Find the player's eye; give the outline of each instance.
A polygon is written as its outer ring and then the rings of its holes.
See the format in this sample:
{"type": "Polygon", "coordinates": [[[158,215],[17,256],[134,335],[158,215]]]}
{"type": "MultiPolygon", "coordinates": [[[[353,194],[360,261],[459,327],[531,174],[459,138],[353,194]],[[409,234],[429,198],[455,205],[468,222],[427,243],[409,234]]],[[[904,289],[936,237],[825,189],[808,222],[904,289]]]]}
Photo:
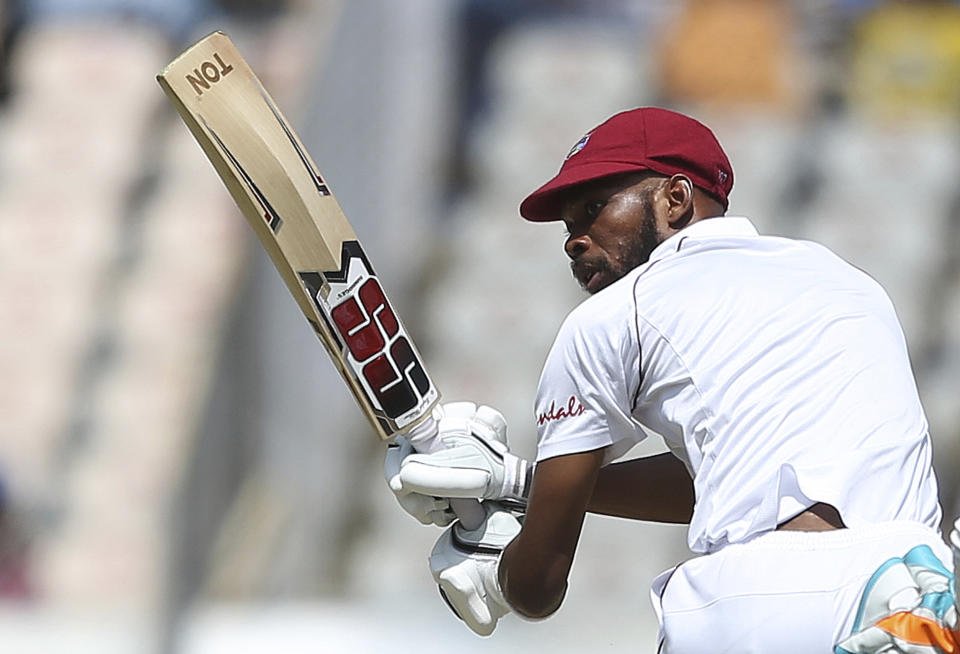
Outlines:
{"type": "Polygon", "coordinates": [[[594,219],[601,213],[606,205],[606,200],[590,200],[585,203],[584,208],[584,212],[589,218],[594,219]]]}

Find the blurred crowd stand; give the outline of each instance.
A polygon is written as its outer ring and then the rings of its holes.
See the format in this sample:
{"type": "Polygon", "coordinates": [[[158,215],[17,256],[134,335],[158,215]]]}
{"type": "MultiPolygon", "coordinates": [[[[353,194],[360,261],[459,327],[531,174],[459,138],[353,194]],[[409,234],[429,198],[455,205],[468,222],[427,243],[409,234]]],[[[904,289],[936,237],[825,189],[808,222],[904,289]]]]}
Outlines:
{"type": "Polygon", "coordinates": [[[193,354],[173,351],[175,336],[149,314],[158,313],[182,330],[190,325],[174,319],[190,308],[189,302],[171,302],[179,264],[187,278],[198,262],[172,256],[162,239],[140,242],[143,223],[137,196],[151,173],[143,155],[162,149],[148,138],[157,115],[151,80],[140,73],[167,47],[164,38],[149,26],[131,21],[119,29],[93,22],[62,20],[56,9],[31,3],[9,63],[11,92],[3,111],[0,150],[0,193],[3,326],[10,331],[3,350],[5,415],[0,442],[10,501],[29,517],[33,538],[31,575],[41,598],[55,602],[88,597],[92,586],[104,597],[128,601],[131,589],[161,580],[155,543],[161,522],[152,502],[176,468],[165,466],[166,456],[145,470],[129,463],[139,457],[150,460],[166,447],[167,429],[159,427],[187,407],[176,396],[201,380],[173,357],[193,354]],[[137,276],[149,262],[170,270],[164,277],[137,276]]]}
{"type": "Polygon", "coordinates": [[[234,8],[202,2],[50,2],[7,3],[18,28],[8,61],[10,92],[0,117],[0,310],[7,334],[0,355],[4,381],[0,394],[5,419],[0,430],[0,455],[13,516],[0,530],[0,553],[14,551],[34,608],[110,618],[104,630],[118,627],[148,652],[180,609],[170,602],[187,599],[203,584],[188,577],[195,556],[205,560],[216,532],[197,530],[197,525],[220,525],[251,466],[247,465],[252,429],[200,433],[229,322],[246,279],[252,240],[191,136],[171,111],[152,76],[191,41],[215,27],[236,25],[236,36],[281,100],[304,76],[307,36],[296,23],[273,20],[280,3],[246,3],[234,8]],[[209,481],[199,488],[186,484],[200,452],[213,440],[218,460],[202,471],[209,481]],[[257,26],[244,35],[244,19],[257,26]]]}
{"type": "MultiPolygon", "coordinates": [[[[110,617],[99,632],[110,642],[138,642],[138,651],[182,651],[195,603],[264,600],[293,602],[344,595],[369,581],[356,575],[357,537],[366,531],[382,453],[330,362],[190,135],[173,113],[152,78],[174,55],[213,28],[227,30],[300,132],[350,216],[398,305],[409,303],[420,272],[404,254],[418,250],[440,182],[437,160],[446,132],[436,89],[446,74],[444,58],[428,54],[446,46],[444,3],[422,1],[411,7],[373,2],[153,2],[65,1],[16,4],[21,24],[7,68],[13,79],[2,120],[0,222],[0,302],[6,328],[17,337],[4,339],[2,401],[10,416],[0,432],[0,456],[29,547],[21,569],[36,591],[30,616],[54,627],[41,637],[30,627],[12,634],[51,651],[71,651],[70,621],[57,615],[110,617]]],[[[425,560],[426,543],[416,545],[418,564],[425,560]]],[[[0,632],[11,631],[0,611],[0,632]]],[[[411,569],[406,555],[395,567],[411,569]]]]}

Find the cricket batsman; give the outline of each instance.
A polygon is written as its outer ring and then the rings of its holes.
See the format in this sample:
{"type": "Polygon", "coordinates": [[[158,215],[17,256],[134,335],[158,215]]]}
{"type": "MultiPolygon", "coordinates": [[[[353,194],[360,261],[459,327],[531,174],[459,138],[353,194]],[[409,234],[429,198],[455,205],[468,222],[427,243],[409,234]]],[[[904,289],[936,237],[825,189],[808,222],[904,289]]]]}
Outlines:
{"type": "Polygon", "coordinates": [[[568,153],[557,175],[522,201],[519,213],[529,221],[562,221],[568,231],[564,246],[574,277],[590,295],[562,324],[540,377],[535,412],[538,434],[536,463],[523,460],[508,451],[504,418],[492,408],[462,401],[436,411],[447,450],[417,455],[403,440],[387,454],[386,478],[403,506],[422,522],[447,527],[430,554],[430,568],[450,607],[473,631],[486,636],[509,611],[534,619],[551,615],[561,604],[586,511],[639,520],[689,524],[688,546],[700,555],[657,576],[651,590],[664,654],[731,652],[738,654],[960,653],[954,569],[960,534],[951,533],[953,553],[938,531],[941,520],[928,426],[913,377],[904,336],[890,299],[876,281],[817,243],[759,234],[748,218],[726,215],[734,178],[731,164],[711,130],[688,116],[656,107],[618,113],[585,135],[568,153]],[[447,498],[483,498],[487,521],[472,531],[453,521],[447,498]],[[670,452],[626,461],[616,460],[645,437],[645,427],[662,435],[670,452]]]}

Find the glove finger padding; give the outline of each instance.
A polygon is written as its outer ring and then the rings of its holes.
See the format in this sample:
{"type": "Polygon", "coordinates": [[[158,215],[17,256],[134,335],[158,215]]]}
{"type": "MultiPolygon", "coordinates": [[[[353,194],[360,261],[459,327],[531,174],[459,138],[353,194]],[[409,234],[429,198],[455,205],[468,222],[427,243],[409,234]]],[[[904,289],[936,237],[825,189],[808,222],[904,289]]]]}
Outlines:
{"type": "Polygon", "coordinates": [[[456,518],[448,500],[415,493],[410,493],[397,498],[402,508],[424,525],[434,525],[440,527],[445,527],[451,524],[456,518]]]}
{"type": "Polygon", "coordinates": [[[443,405],[435,415],[438,419],[438,429],[443,438],[462,436],[467,436],[475,434],[489,441],[494,450],[501,453],[507,451],[507,427],[506,420],[500,412],[493,408],[485,405],[479,406],[472,402],[453,402],[443,405]]]}
{"type": "Polygon", "coordinates": [[[404,486],[400,478],[400,471],[406,458],[413,454],[413,447],[406,438],[398,436],[393,445],[389,446],[384,463],[384,473],[388,485],[395,495],[402,508],[421,523],[427,525],[432,524],[441,527],[446,527],[454,520],[455,516],[447,499],[419,493],[408,487],[404,486]]]}
{"type": "Polygon", "coordinates": [[[507,436],[507,424],[505,418],[499,411],[492,407],[485,405],[481,405],[477,409],[474,415],[474,422],[480,425],[485,426],[492,432],[491,436],[504,445],[508,445],[507,436]]]}
{"type": "Polygon", "coordinates": [[[454,402],[433,408],[433,436],[441,439],[445,447],[428,454],[417,454],[413,444],[425,434],[411,434],[408,438],[398,436],[387,454],[384,465],[385,478],[403,508],[423,524],[449,525],[454,518],[450,508],[450,500],[465,499],[497,500],[520,508],[524,507],[534,465],[510,453],[506,443],[506,422],[501,413],[489,406],[478,406],[472,402],[454,402]]]}
{"type": "Polygon", "coordinates": [[[439,538],[429,558],[431,571],[444,597],[451,608],[475,633],[484,636],[491,634],[500,618],[511,610],[502,594],[497,577],[499,558],[504,548],[519,533],[520,525],[515,516],[491,503],[486,503],[487,518],[481,526],[474,530],[466,530],[459,523],[455,524],[439,538]]]}
{"type": "Polygon", "coordinates": [[[478,456],[477,445],[471,443],[452,447],[427,455],[410,455],[405,461],[396,478],[399,485],[406,491],[455,498],[483,498],[487,493],[491,478],[486,459],[478,456]]]}
{"type": "Polygon", "coordinates": [[[500,617],[509,611],[496,605],[488,605],[486,598],[481,596],[481,584],[471,572],[476,572],[465,565],[448,568],[435,576],[441,593],[457,617],[464,621],[477,635],[488,636],[493,632],[500,617]]]}
{"type": "Polygon", "coordinates": [[[457,401],[445,403],[439,407],[440,411],[435,411],[434,415],[439,418],[441,422],[445,419],[453,421],[466,421],[473,417],[477,411],[477,404],[469,401],[457,401]]]}
{"type": "Polygon", "coordinates": [[[512,502],[524,506],[534,465],[509,452],[506,442],[506,421],[496,409],[467,402],[459,402],[446,405],[436,412],[438,432],[447,447],[428,454],[413,454],[406,457],[392,486],[397,493],[402,486],[404,491],[448,498],[472,498],[512,502]]]}

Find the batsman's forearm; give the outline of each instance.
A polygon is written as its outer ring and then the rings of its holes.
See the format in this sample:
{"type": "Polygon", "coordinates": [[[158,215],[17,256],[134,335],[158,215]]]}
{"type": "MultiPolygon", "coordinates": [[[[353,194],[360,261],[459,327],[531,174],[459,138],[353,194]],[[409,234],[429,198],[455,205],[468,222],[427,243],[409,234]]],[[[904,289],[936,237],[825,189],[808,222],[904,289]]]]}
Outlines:
{"type": "Polygon", "coordinates": [[[693,483],[683,463],[669,452],[658,455],[631,460],[609,465],[601,469],[587,509],[592,513],[638,520],[683,524],[689,523],[693,511],[694,501],[693,483]]]}
{"type": "Polygon", "coordinates": [[[505,598],[513,610],[526,618],[538,619],[547,617],[557,611],[563,601],[567,588],[567,577],[572,560],[556,556],[552,564],[544,565],[543,556],[538,552],[525,547],[517,539],[502,554],[498,574],[498,581],[505,598]],[[531,554],[535,555],[535,560],[530,559],[531,554]]]}
{"type": "Polygon", "coordinates": [[[552,458],[538,462],[525,519],[520,533],[505,550],[500,561],[500,582],[507,601],[518,613],[533,618],[545,617],[557,610],[563,600],[567,587],[567,579],[582,528],[588,501],[594,487],[602,461],[603,449],[552,458]]]}

